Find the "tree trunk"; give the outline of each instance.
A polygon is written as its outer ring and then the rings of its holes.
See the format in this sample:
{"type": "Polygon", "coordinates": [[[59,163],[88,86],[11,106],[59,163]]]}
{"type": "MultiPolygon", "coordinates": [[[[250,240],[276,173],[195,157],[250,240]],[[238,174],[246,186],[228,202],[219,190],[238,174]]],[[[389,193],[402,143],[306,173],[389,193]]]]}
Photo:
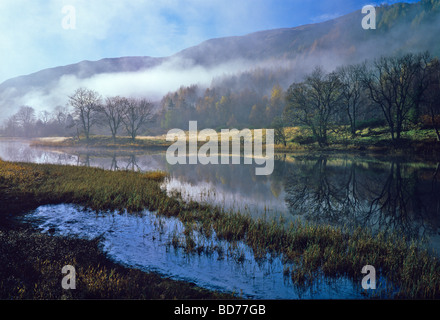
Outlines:
{"type": "Polygon", "coordinates": [[[440,142],[440,132],[438,127],[435,127],[435,131],[437,136],[437,141],[440,142]]]}

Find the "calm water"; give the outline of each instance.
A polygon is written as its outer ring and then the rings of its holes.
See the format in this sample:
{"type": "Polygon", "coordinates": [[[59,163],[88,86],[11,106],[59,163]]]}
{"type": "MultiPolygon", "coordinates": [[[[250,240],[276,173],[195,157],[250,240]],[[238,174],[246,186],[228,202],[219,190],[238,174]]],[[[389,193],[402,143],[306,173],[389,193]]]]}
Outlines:
{"type": "Polygon", "coordinates": [[[206,248],[222,248],[211,250],[205,250],[199,253],[186,253],[182,247],[173,247],[172,240],[174,235],[179,234],[180,241],[185,241],[181,233],[185,227],[177,219],[157,218],[153,213],[146,211],[138,215],[123,213],[97,213],[78,206],[63,204],[42,206],[25,216],[24,220],[40,228],[42,232],[50,232],[55,235],[72,236],[89,239],[100,237],[105,252],[114,260],[125,265],[147,271],[152,271],[175,279],[189,281],[205,288],[227,292],[233,292],[246,298],[259,299],[293,299],[362,298],[360,284],[354,284],[345,278],[337,281],[328,281],[319,278],[312,288],[302,289],[293,286],[289,277],[283,276],[283,265],[280,258],[265,259],[264,261],[256,261],[252,252],[246,245],[239,243],[234,246],[224,241],[215,240],[215,235],[208,239],[195,232],[194,236],[197,247],[202,245],[206,248]]]}
{"type": "MultiPolygon", "coordinates": [[[[313,223],[352,227],[359,226],[377,231],[395,231],[414,239],[424,239],[435,254],[440,254],[440,171],[438,162],[419,162],[393,158],[376,158],[367,156],[331,155],[309,156],[298,154],[277,155],[274,172],[271,176],[256,176],[254,165],[189,165],[171,166],[167,164],[164,153],[115,153],[107,151],[98,152],[49,150],[30,148],[27,142],[0,141],[0,156],[3,160],[93,166],[114,170],[164,170],[170,173],[171,178],[162,186],[170,192],[179,191],[184,198],[207,202],[245,212],[257,217],[283,217],[286,221],[300,219],[313,223]]],[[[235,279],[231,270],[231,285],[223,279],[209,283],[209,279],[227,267],[223,265],[215,267],[213,261],[197,258],[186,263],[190,271],[198,260],[200,272],[194,272],[193,282],[200,282],[209,287],[215,287],[219,284],[234,290],[247,288],[248,295],[261,298],[259,285],[247,287],[239,281],[257,282],[264,278],[264,272],[246,281],[246,274],[259,274],[253,269],[241,270],[235,279]],[[237,282],[237,287],[230,286],[237,282]]],[[[155,252],[155,259],[121,258],[116,251],[112,251],[117,260],[141,267],[162,270],[165,275],[174,270],[179,270],[176,275],[185,278],[183,256],[164,250],[155,252]],[[154,267],[151,260],[158,260],[157,255],[166,261],[154,267]]],[[[60,212],[58,207],[49,207],[33,214],[39,216],[40,222],[59,226],[59,233],[74,228],[71,222],[68,229],[62,222],[53,221],[48,211],[60,212]]],[[[272,297],[297,297],[298,293],[282,289],[282,272],[274,266],[268,266],[281,277],[273,283],[274,292],[281,291],[279,295],[267,294],[272,297]]],[[[326,292],[324,297],[344,297],[348,295],[356,296],[355,290],[342,289],[342,293],[323,285],[317,292],[326,292]]],[[[110,231],[102,231],[108,235],[107,243],[124,243],[128,247],[142,245],[131,243],[130,233],[111,242],[110,231]]],[[[120,221],[115,221],[113,225],[146,225],[140,218],[125,217],[120,221]]],[[[106,218],[92,222],[107,230],[106,218]]],[[[122,256],[131,250],[120,250],[122,256]]],[[[116,244],[108,244],[107,248],[115,248],[116,244]]],[[[250,268],[255,268],[254,262],[249,262],[250,268]]],[[[78,230],[83,230],[85,226],[78,226],[78,230]]]]}

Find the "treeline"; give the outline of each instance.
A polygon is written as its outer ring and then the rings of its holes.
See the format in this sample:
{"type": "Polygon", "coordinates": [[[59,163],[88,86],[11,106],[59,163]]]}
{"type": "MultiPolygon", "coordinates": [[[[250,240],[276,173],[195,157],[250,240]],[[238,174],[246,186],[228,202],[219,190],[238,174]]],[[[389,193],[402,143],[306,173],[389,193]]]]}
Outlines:
{"type": "Polygon", "coordinates": [[[24,106],[3,124],[2,135],[31,137],[38,136],[84,136],[87,140],[92,133],[110,135],[115,139],[117,135],[127,135],[134,139],[152,129],[151,133],[164,132],[173,128],[188,129],[188,121],[198,121],[198,128],[275,128],[277,142],[287,144],[283,128],[289,126],[307,126],[313,134],[313,141],[324,147],[328,142],[327,135],[331,130],[345,128],[355,137],[360,128],[386,126],[393,142],[400,142],[402,131],[415,126],[433,128],[440,142],[440,62],[428,53],[415,54],[411,53],[398,56],[384,57],[354,65],[346,65],[329,72],[318,66],[313,71],[299,76],[290,67],[273,69],[257,69],[232,76],[215,79],[209,88],[203,88],[196,85],[181,88],[164,96],[162,100],[156,104],[144,98],[103,97],[97,92],[84,88],[77,89],[68,99],[67,107],[56,107],[53,112],[42,111],[38,115],[32,107],[24,106]],[[292,83],[294,78],[302,80],[292,83]]]}
{"type": "Polygon", "coordinates": [[[91,134],[99,133],[111,135],[115,141],[117,135],[127,135],[134,141],[139,134],[145,132],[147,125],[155,121],[157,112],[153,103],[144,98],[127,98],[118,96],[103,98],[98,92],[85,88],[79,88],[70,96],[66,107],[56,107],[53,112],[43,111],[37,115],[35,109],[29,106],[21,106],[19,111],[6,120],[2,130],[4,135],[18,137],[68,136],[76,136],[79,140],[82,135],[86,140],[90,139],[91,134]]]}
{"type": "Polygon", "coordinates": [[[71,136],[76,132],[75,127],[75,122],[72,114],[67,107],[58,106],[51,112],[45,110],[37,113],[37,112],[32,106],[21,106],[17,112],[4,121],[3,126],[0,132],[2,135],[12,137],[28,137],[63,136],[71,136]]]}
{"type": "Polygon", "coordinates": [[[438,58],[432,58],[429,53],[417,54],[410,54],[393,57],[382,57],[370,62],[342,67],[331,73],[327,73],[318,67],[301,82],[292,84],[287,91],[286,96],[287,105],[283,113],[284,124],[293,125],[304,125],[310,128],[316,141],[322,146],[328,145],[327,135],[333,126],[348,125],[352,136],[356,136],[362,116],[370,110],[388,127],[392,142],[401,142],[401,133],[412,125],[419,125],[430,126],[435,129],[438,141],[440,141],[440,64],[438,58]]]}
{"type": "Polygon", "coordinates": [[[293,77],[294,70],[290,68],[280,69],[262,69],[258,68],[232,76],[227,76],[215,79],[210,87],[205,89],[195,85],[181,88],[175,92],[171,92],[164,96],[160,104],[159,122],[162,128],[166,130],[173,128],[186,128],[190,120],[197,120],[199,128],[212,128],[216,129],[227,128],[259,128],[268,126],[274,118],[281,116],[285,106],[285,92],[282,86],[287,86],[293,77]]]}
{"type": "Polygon", "coordinates": [[[434,129],[440,142],[440,62],[428,53],[412,54],[397,56],[385,57],[355,65],[342,66],[331,72],[327,72],[321,67],[316,67],[313,72],[305,75],[303,81],[292,83],[285,91],[278,81],[286,81],[286,75],[272,71],[259,78],[257,73],[247,73],[231,78],[249,84],[235,90],[237,82],[226,80],[204,91],[196,86],[184,87],[175,92],[167,94],[161,101],[160,123],[163,129],[186,128],[189,120],[198,120],[199,127],[214,128],[275,128],[279,142],[286,142],[280,129],[287,126],[306,126],[312,130],[314,140],[322,146],[327,145],[327,133],[336,127],[346,126],[354,138],[359,129],[374,126],[388,126],[392,141],[401,140],[401,133],[412,125],[420,125],[434,129]]]}

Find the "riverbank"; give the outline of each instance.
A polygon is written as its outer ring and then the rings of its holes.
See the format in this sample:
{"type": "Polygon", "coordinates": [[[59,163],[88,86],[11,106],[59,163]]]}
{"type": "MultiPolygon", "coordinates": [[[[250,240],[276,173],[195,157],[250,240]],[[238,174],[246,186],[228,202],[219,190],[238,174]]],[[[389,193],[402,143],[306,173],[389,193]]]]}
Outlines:
{"type": "Polygon", "coordinates": [[[85,240],[62,237],[55,237],[41,233],[29,227],[22,226],[13,229],[0,227],[0,290],[0,299],[5,300],[14,299],[38,300],[55,299],[165,299],[233,299],[232,295],[213,292],[186,282],[169,279],[154,273],[147,273],[139,270],[127,268],[111,261],[100,250],[99,239],[93,240],[85,240]],[[61,284],[64,276],[61,272],[62,268],[67,265],[75,266],[75,290],[63,290],[61,284]]]}
{"type": "MultiPolygon", "coordinates": [[[[286,139],[286,144],[274,144],[274,151],[278,153],[307,152],[337,152],[360,153],[364,152],[373,154],[402,155],[414,154],[414,155],[440,158],[440,142],[437,141],[435,133],[432,129],[412,128],[402,132],[401,140],[397,143],[392,141],[386,127],[369,128],[358,130],[356,136],[352,136],[345,128],[337,128],[328,132],[328,145],[323,147],[314,141],[311,131],[307,128],[295,127],[284,128],[286,139]]],[[[116,137],[115,140],[108,136],[91,136],[89,140],[64,137],[56,137],[36,138],[31,142],[31,146],[38,147],[67,148],[80,148],[122,150],[152,150],[156,149],[165,150],[173,143],[166,140],[166,134],[155,136],[139,136],[134,141],[127,137],[116,137]]],[[[199,142],[199,148],[205,142],[199,142]]],[[[266,137],[263,132],[263,143],[266,137]]]]}
{"type": "MultiPolygon", "coordinates": [[[[0,264],[0,299],[234,299],[234,295],[219,293],[200,288],[190,283],[165,278],[155,273],[131,269],[112,262],[100,249],[99,239],[91,240],[74,239],[65,237],[54,237],[41,233],[30,226],[19,224],[10,218],[37,207],[43,203],[57,203],[61,201],[68,201],[86,204],[97,209],[106,207],[95,192],[88,201],[86,195],[89,189],[84,186],[92,181],[84,177],[89,174],[96,178],[101,174],[87,170],[83,171],[60,166],[37,166],[0,162],[0,200],[2,204],[0,211],[0,261],[5,262],[0,264]],[[75,265],[77,277],[75,290],[65,290],[61,289],[62,269],[66,265],[75,265]],[[37,188],[43,188],[40,193],[37,188]]],[[[137,186],[140,190],[145,184],[154,185],[165,176],[160,171],[138,176],[140,182],[137,186]]],[[[109,204],[113,209],[127,207],[134,211],[140,208],[134,204],[130,206],[131,198],[126,198],[120,203],[110,194],[113,199],[109,204]]],[[[104,182],[100,179],[97,183],[110,188],[111,181],[104,182]]],[[[117,192],[127,187],[130,181],[126,181],[117,192]]],[[[103,197],[107,196],[102,189],[98,191],[103,197]]]]}
{"type": "Polygon", "coordinates": [[[363,276],[361,270],[366,264],[375,266],[380,276],[390,286],[382,286],[377,293],[378,297],[417,298],[440,298],[440,262],[417,244],[408,242],[398,235],[375,234],[363,229],[349,230],[337,229],[326,226],[316,226],[294,223],[286,227],[277,221],[256,220],[244,215],[192,202],[186,204],[177,196],[168,196],[160,187],[161,181],[167,177],[164,172],[143,173],[127,171],[107,171],[96,168],[4,162],[0,161],[0,184],[3,218],[9,214],[25,210],[46,204],[67,203],[79,204],[98,211],[113,210],[127,210],[134,213],[147,209],[163,217],[176,217],[184,223],[185,229],[182,241],[175,245],[185,247],[187,252],[202,252],[207,248],[193,240],[194,231],[207,235],[215,234],[218,239],[234,242],[242,241],[252,249],[256,257],[264,259],[270,256],[281,256],[285,264],[284,275],[290,278],[295,286],[309,286],[322,275],[332,280],[343,276],[360,283],[363,276]]]}

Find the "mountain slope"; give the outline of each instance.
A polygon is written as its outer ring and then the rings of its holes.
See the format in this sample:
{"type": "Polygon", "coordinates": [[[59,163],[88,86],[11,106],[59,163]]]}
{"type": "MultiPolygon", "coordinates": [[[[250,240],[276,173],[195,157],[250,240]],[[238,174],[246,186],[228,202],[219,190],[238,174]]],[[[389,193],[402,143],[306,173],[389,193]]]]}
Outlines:
{"type": "Polygon", "coordinates": [[[440,0],[427,0],[414,4],[401,3],[390,6],[382,6],[377,8],[377,30],[364,30],[361,26],[361,22],[364,16],[360,10],[333,20],[320,23],[291,28],[262,31],[239,37],[231,37],[208,40],[197,46],[183,50],[175,56],[192,59],[198,64],[211,65],[238,58],[256,61],[260,61],[267,58],[292,60],[300,58],[305,59],[309,57],[318,58],[324,54],[332,53],[338,55],[348,63],[385,54],[392,54],[404,50],[414,51],[429,50],[438,55],[440,51],[438,36],[440,29],[440,0]]]}

